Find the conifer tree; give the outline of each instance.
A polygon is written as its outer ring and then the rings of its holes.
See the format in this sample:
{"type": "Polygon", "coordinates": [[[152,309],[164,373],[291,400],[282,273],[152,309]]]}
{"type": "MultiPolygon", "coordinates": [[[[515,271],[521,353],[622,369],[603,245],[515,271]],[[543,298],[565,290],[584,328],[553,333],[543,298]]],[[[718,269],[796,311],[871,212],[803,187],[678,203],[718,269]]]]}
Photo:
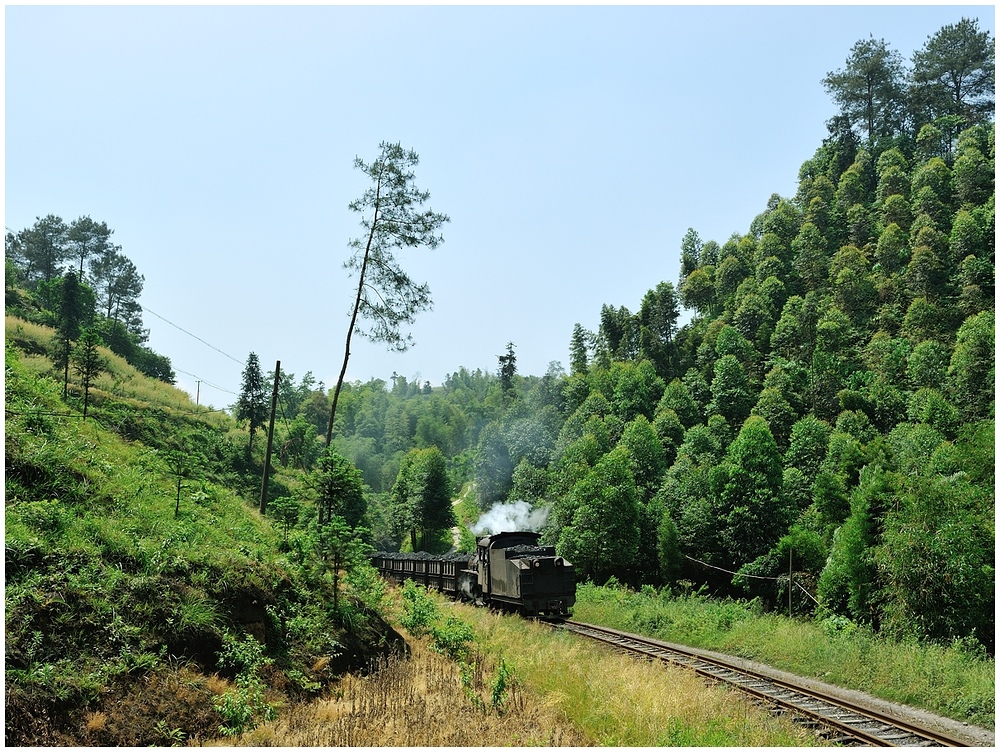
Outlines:
{"type": "Polygon", "coordinates": [[[73,341],[77,340],[80,334],[81,324],[85,316],[79,280],[75,272],[69,271],[63,279],[62,292],[59,310],[57,356],[57,361],[62,365],[64,374],[63,399],[67,397],[70,359],[73,341]]]}
{"type": "Polygon", "coordinates": [[[249,421],[249,437],[248,454],[252,452],[252,446],[255,433],[265,422],[267,418],[267,408],[263,377],[258,359],[255,353],[251,352],[246,362],[242,377],[241,391],[236,405],[235,418],[239,421],[249,421]]]}
{"type": "Polygon", "coordinates": [[[901,126],[903,101],[903,62],[898,52],[889,48],[885,40],[876,40],[871,37],[855,43],[843,69],[829,73],[823,80],[823,84],[852,126],[859,127],[870,143],[880,137],[895,135],[901,126]]]}
{"type": "Polygon", "coordinates": [[[959,116],[968,124],[974,124],[989,117],[994,109],[995,69],[995,42],[987,31],[979,31],[978,20],[963,18],[956,24],[946,25],[928,39],[924,46],[913,54],[912,78],[914,91],[911,95],[924,105],[928,121],[944,115],[959,116]]]}
{"type": "Polygon", "coordinates": [[[84,331],[80,336],[73,354],[75,372],[80,376],[84,391],[84,400],[83,417],[86,421],[89,403],[89,392],[94,380],[101,373],[105,370],[105,363],[97,349],[102,343],[98,334],[92,328],[84,331]]]}

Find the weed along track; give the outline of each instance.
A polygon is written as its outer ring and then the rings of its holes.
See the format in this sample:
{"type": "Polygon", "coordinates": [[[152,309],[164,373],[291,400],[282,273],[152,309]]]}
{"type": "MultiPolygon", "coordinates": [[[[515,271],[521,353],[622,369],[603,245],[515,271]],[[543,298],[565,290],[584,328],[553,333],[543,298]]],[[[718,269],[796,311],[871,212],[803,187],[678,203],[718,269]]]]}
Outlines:
{"type": "Polygon", "coordinates": [[[553,627],[577,633],[625,651],[650,659],[656,659],[690,668],[700,675],[714,681],[729,684],[784,712],[792,713],[797,721],[815,727],[818,733],[835,743],[847,746],[969,746],[968,742],[852,702],[786,679],[767,675],[719,658],[640,636],[602,627],[567,620],[552,623],[553,627]]]}

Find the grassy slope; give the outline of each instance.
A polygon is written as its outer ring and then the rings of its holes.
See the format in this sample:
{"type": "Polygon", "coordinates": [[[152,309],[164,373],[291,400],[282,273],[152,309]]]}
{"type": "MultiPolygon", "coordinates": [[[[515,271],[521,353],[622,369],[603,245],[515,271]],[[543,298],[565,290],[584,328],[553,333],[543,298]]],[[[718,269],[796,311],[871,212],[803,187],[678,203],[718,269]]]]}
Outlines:
{"type": "Polygon", "coordinates": [[[252,636],[265,645],[266,662],[258,672],[269,705],[280,704],[310,694],[347,668],[367,663],[367,645],[390,635],[380,620],[351,605],[334,613],[328,575],[280,551],[280,534],[237,491],[239,449],[229,435],[241,433],[224,415],[196,408],[180,391],[144,378],[104,353],[113,366],[92,395],[92,418],[85,421],[61,399],[61,383],[45,377],[52,368],[44,358],[10,349],[13,338],[29,353],[43,351],[46,329],[8,318],[5,374],[6,744],[143,745],[213,737],[224,718],[212,707],[217,697],[231,691],[240,663],[220,665],[219,654],[228,638],[252,636]],[[177,472],[183,475],[178,507],[177,472]]]}

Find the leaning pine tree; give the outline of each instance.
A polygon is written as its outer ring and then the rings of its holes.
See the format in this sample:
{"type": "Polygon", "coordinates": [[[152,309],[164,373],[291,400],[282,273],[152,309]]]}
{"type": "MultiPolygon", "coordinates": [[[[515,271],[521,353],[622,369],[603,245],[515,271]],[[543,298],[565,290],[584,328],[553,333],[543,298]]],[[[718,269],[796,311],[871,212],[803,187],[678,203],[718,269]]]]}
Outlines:
{"type": "Polygon", "coordinates": [[[347,371],[352,337],[355,332],[372,340],[386,343],[389,348],[402,353],[412,344],[412,336],[401,334],[401,325],[414,323],[417,312],[431,308],[432,302],[427,284],[417,284],[402,270],[394,254],[397,249],[426,246],[432,249],[444,241],[438,230],[449,219],[446,215],[419,208],[429,199],[430,194],[415,187],[413,169],[420,160],[415,151],[403,149],[400,145],[382,142],[378,157],[370,165],[356,157],[354,166],[370,178],[371,184],[362,196],[348,206],[360,215],[364,235],[349,242],[353,252],[345,267],[358,273],[358,284],[346,340],[343,364],[335,387],[325,444],[330,445],[339,397],[347,371]],[[360,319],[371,321],[371,327],[366,331],[361,328],[360,319]]]}

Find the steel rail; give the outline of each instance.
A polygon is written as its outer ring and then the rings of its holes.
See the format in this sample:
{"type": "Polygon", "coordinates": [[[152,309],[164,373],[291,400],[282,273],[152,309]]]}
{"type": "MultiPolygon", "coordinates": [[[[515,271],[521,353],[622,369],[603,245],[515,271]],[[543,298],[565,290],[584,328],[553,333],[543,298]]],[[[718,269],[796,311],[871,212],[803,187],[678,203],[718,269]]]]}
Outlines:
{"type": "Polygon", "coordinates": [[[713,681],[730,684],[759,699],[808,718],[811,723],[824,726],[841,735],[833,740],[842,744],[859,743],[870,746],[932,746],[965,747],[969,743],[935,731],[920,727],[905,720],[783,679],[761,673],[718,657],[664,643],[651,638],[569,620],[551,623],[555,627],[565,629],[644,657],[657,659],[689,668],[713,681]]]}

